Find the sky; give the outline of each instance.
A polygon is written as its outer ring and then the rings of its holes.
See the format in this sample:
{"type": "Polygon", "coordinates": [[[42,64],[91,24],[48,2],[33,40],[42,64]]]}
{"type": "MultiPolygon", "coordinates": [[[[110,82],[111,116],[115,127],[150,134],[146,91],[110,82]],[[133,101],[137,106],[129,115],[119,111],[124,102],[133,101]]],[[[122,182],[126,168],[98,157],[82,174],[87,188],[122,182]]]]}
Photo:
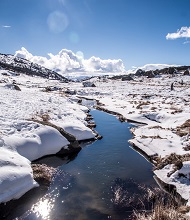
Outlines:
{"type": "Polygon", "coordinates": [[[0,0],[0,53],[14,54],[23,47],[32,54],[36,56],[48,57],[49,53],[56,55],[63,49],[69,50],[76,54],[82,54],[84,59],[89,59],[95,57],[105,60],[113,59],[122,61],[126,70],[133,67],[142,66],[146,64],[165,64],[190,65],[189,61],[190,53],[190,15],[189,11],[190,5],[190,0],[0,0]]]}

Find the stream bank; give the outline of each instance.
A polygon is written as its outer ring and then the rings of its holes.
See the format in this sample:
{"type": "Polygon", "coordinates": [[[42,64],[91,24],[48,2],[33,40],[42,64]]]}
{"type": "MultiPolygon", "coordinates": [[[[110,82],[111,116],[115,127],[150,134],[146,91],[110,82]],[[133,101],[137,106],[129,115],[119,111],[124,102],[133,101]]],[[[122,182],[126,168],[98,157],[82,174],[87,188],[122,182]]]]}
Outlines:
{"type": "MultiPolygon", "coordinates": [[[[128,141],[132,136],[130,129],[133,125],[126,123],[121,123],[116,117],[101,111],[93,110],[89,113],[93,116],[97,126],[96,129],[98,133],[102,135],[103,139],[91,143],[85,145],[75,158],[70,159],[67,157],[46,157],[37,162],[53,167],[57,167],[57,174],[54,178],[46,194],[24,214],[20,216],[20,219],[28,219],[37,220],[39,215],[41,219],[63,219],[67,220],[74,219],[78,220],[85,219],[128,219],[133,212],[134,208],[139,209],[143,207],[137,202],[145,193],[145,186],[156,187],[157,185],[153,177],[152,165],[139,154],[134,151],[130,146],[128,141]],[[42,210],[42,207],[52,207],[46,211],[46,218],[42,210]]],[[[16,215],[16,210],[14,214],[16,215]]]]}

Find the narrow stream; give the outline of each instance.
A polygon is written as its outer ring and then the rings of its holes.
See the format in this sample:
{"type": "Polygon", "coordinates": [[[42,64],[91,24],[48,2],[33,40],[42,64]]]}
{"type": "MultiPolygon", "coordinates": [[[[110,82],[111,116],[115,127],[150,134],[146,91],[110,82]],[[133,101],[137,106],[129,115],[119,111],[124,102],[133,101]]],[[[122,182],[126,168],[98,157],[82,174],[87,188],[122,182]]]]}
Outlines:
{"type": "Polygon", "coordinates": [[[26,213],[18,219],[32,219],[79,220],[91,220],[112,219],[116,220],[129,219],[133,209],[138,209],[137,198],[143,196],[143,191],[139,189],[139,185],[157,186],[153,178],[152,165],[144,158],[130,147],[128,140],[132,138],[129,128],[133,125],[126,123],[122,123],[115,117],[104,112],[93,110],[89,113],[91,113],[97,125],[96,129],[103,139],[94,142],[84,147],[74,159],[70,162],[66,159],[55,157],[49,158],[45,158],[42,162],[55,167],[59,166],[58,174],[55,178],[47,194],[26,213]],[[134,194],[136,196],[133,202],[134,194]]]}

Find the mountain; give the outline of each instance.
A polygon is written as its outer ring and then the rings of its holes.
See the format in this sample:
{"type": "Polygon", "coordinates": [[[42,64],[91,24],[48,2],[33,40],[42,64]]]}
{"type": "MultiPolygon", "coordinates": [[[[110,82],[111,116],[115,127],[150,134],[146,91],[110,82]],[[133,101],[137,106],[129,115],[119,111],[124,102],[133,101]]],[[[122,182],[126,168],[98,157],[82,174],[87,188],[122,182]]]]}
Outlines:
{"type": "Polygon", "coordinates": [[[0,68],[2,68],[19,73],[23,73],[32,76],[39,76],[45,78],[51,79],[58,80],[62,82],[68,82],[69,80],[56,72],[48,69],[37,64],[29,61],[23,58],[17,57],[13,55],[7,54],[1,54],[0,52],[0,68]]]}

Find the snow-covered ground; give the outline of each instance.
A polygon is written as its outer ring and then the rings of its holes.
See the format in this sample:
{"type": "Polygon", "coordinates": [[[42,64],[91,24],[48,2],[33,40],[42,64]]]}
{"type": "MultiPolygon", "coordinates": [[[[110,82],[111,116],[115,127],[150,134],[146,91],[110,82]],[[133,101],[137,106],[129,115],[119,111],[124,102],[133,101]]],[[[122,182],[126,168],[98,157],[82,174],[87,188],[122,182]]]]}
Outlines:
{"type": "Polygon", "coordinates": [[[77,98],[73,99],[68,97],[64,92],[66,89],[67,84],[62,84],[57,81],[51,81],[38,77],[31,77],[24,75],[16,75],[15,73],[4,70],[0,70],[0,152],[0,203],[8,201],[11,199],[18,198],[29,190],[37,185],[33,178],[30,162],[43,156],[57,153],[59,151],[63,148],[67,149],[69,142],[66,138],[61,135],[59,131],[52,127],[43,125],[39,123],[34,122],[35,120],[48,121],[55,125],[63,128],[64,130],[73,135],[79,140],[94,138],[95,134],[86,126],[87,124],[85,120],[87,108],[84,107],[77,104],[77,98]],[[44,89],[49,86],[53,86],[53,91],[49,92],[44,89]],[[20,89],[21,90],[15,90],[15,83],[20,89]]]}
{"type": "Polygon", "coordinates": [[[5,181],[9,191],[12,187],[13,181],[22,182],[24,177],[27,186],[17,190],[9,196],[3,188],[1,188],[4,184],[0,184],[0,202],[6,201],[12,198],[17,198],[17,191],[21,194],[37,185],[33,180],[30,162],[44,155],[55,153],[63,147],[67,148],[69,142],[54,128],[36,123],[31,119],[43,120],[47,120],[56,125],[63,128],[68,132],[74,135],[78,140],[91,138],[95,136],[90,129],[86,127],[87,124],[85,120],[87,108],[80,105],[77,102],[81,96],[98,100],[103,104],[103,108],[116,112],[123,115],[127,119],[143,123],[145,125],[140,125],[133,129],[134,137],[130,142],[146,153],[150,157],[164,158],[173,153],[184,156],[182,163],[182,167],[175,171],[171,175],[167,175],[173,168],[175,161],[171,164],[168,164],[162,168],[154,171],[157,176],[165,182],[175,185],[177,190],[188,202],[190,206],[190,180],[189,159],[188,155],[190,148],[190,136],[188,132],[181,137],[177,131],[179,130],[181,125],[190,119],[190,76],[185,76],[181,74],[169,75],[163,75],[154,78],[136,77],[134,81],[129,81],[113,80],[106,78],[94,78],[90,80],[94,83],[96,87],[84,87],[81,82],[61,83],[57,81],[22,75],[18,76],[5,70],[0,70],[0,89],[1,97],[0,102],[1,106],[0,111],[0,146],[2,151],[6,151],[7,158],[2,156],[2,169],[7,170],[5,164],[11,164],[17,170],[24,161],[22,165],[26,170],[21,173],[15,171],[15,179],[6,172],[0,170],[0,181],[5,181]],[[12,83],[14,81],[20,87],[21,91],[15,90],[12,83]],[[11,161],[16,157],[23,158],[18,164],[11,161]],[[67,94],[64,91],[70,90],[73,95],[67,94]],[[171,91],[171,84],[174,83],[174,90],[171,91]],[[52,87],[51,91],[44,89],[52,87]],[[4,195],[8,196],[4,199],[4,195]]]}
{"type": "Polygon", "coordinates": [[[101,107],[121,114],[126,118],[137,122],[146,123],[145,125],[140,125],[134,129],[133,128],[134,138],[129,142],[143,151],[152,158],[156,157],[162,159],[173,153],[180,155],[184,155],[182,168],[178,170],[168,177],[167,175],[175,165],[175,161],[163,168],[155,171],[154,172],[161,180],[167,183],[175,185],[178,193],[189,202],[186,204],[190,206],[190,174],[189,163],[190,157],[188,157],[190,146],[190,127],[186,134],[180,137],[176,131],[180,130],[180,126],[190,118],[190,76],[185,76],[182,74],[177,74],[173,76],[169,75],[164,75],[154,78],[139,77],[132,81],[127,81],[104,79],[90,79],[97,86],[95,87],[84,88],[79,83],[71,86],[76,89],[78,96],[83,96],[99,100],[104,105],[101,107]],[[171,84],[174,83],[174,90],[171,90],[171,84]]]}

